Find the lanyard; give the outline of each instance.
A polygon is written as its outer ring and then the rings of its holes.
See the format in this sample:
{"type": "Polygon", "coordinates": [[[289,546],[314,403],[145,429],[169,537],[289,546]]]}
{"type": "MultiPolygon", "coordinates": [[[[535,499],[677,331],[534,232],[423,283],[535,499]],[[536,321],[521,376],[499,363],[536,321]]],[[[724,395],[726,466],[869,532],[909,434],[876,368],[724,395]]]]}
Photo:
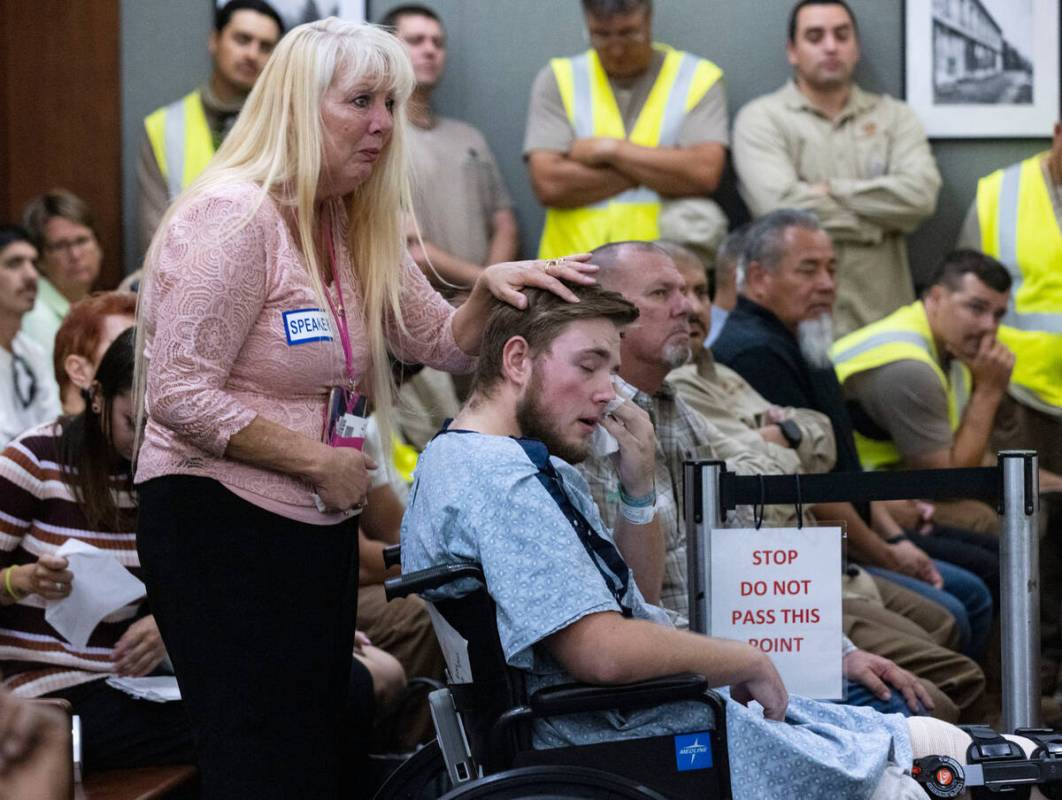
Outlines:
{"type": "MultiPolygon", "coordinates": [[[[343,349],[345,364],[345,375],[348,381],[350,391],[353,396],[356,392],[356,383],[353,367],[352,349],[339,269],[337,268],[330,216],[324,223],[324,235],[327,240],[331,271],[338,299],[338,307],[333,302],[330,292],[325,288],[326,299],[329,305],[343,349]]],[[[353,398],[348,402],[353,403],[353,398]]]]}
{"type": "MultiPolygon", "coordinates": [[[[624,617],[633,617],[633,611],[625,601],[629,588],[629,570],[616,546],[595,531],[580,512],[572,504],[563,489],[561,479],[552,464],[547,461],[543,466],[531,460],[540,468],[537,476],[540,482],[560,508],[569,521],[591,560],[597,568],[609,590],[612,594],[624,617]]],[[[518,443],[527,450],[523,440],[517,439],[518,443]]]]}
{"type": "MultiPolygon", "coordinates": [[[[629,588],[629,569],[615,545],[604,537],[598,534],[571,502],[564,491],[560,476],[550,462],[548,451],[543,443],[537,440],[514,437],[510,437],[518,444],[538,471],[536,477],[567,519],[620,609],[623,616],[629,618],[633,616],[633,610],[625,601],[629,588]]],[[[446,419],[442,430],[436,436],[452,433],[470,433],[466,430],[450,428],[451,419],[446,419]]]]}

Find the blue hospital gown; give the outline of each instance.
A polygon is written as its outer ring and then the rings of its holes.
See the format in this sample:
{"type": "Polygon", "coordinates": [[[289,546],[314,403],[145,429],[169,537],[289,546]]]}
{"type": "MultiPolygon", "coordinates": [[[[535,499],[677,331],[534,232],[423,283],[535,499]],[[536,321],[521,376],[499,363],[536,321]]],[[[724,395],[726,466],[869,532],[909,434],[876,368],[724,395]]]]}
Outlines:
{"type": "MultiPolygon", "coordinates": [[[[507,663],[528,673],[528,691],[572,680],[542,642],[587,614],[621,609],[571,525],[537,477],[538,470],[520,444],[510,438],[454,431],[436,436],[420,457],[401,534],[403,571],[408,572],[444,563],[481,562],[490,592],[496,604],[499,635],[507,663]]],[[[791,696],[786,723],[765,720],[758,705],[747,708],[727,697],[727,732],[734,800],[769,798],[869,798],[888,762],[910,769],[911,749],[905,721],[900,715],[883,715],[871,709],[821,703],[791,696]]],[[[540,748],[705,730],[707,718],[703,705],[683,703],[626,713],[605,712],[537,721],[532,740],[540,748]]],[[[597,532],[611,540],[581,475],[563,460],[552,458],[569,500],[597,532]]],[[[637,617],[670,626],[667,613],[645,601],[631,578],[625,601],[637,617]]]]}

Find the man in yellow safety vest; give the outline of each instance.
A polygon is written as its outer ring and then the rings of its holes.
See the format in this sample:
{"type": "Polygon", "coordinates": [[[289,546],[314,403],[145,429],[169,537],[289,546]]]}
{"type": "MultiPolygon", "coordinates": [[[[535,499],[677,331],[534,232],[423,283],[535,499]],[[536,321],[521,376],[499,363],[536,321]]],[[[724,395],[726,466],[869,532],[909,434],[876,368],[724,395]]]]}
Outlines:
{"type": "Polygon", "coordinates": [[[145,118],[138,163],[138,223],[141,248],[145,250],[170,202],[202,172],[238,115],[246,98],[284,31],[282,19],[274,8],[262,0],[231,0],[216,12],[208,47],[213,63],[212,76],[199,87],[176,101],[157,109],[145,118]]]}
{"type": "Polygon", "coordinates": [[[1062,121],[1055,123],[1051,149],[981,178],[960,237],[960,246],[982,250],[1004,263],[1014,282],[1012,301],[1000,326],[999,337],[1018,356],[1008,392],[1000,410],[998,439],[1001,444],[1038,450],[1041,466],[1062,473],[1062,121]]]}
{"type": "Polygon", "coordinates": [[[932,469],[979,466],[984,458],[996,411],[1007,387],[1015,359],[1013,354],[997,337],[998,324],[1006,312],[1012,280],[1005,267],[992,258],[974,250],[957,250],[944,257],[922,298],[838,340],[830,351],[852,418],[860,461],[865,469],[893,468],[932,469]]]}
{"type": "MultiPolygon", "coordinates": [[[[922,298],[836,341],[830,353],[844,391],[863,468],[939,469],[980,466],[988,450],[996,415],[1016,365],[1015,354],[1000,339],[1000,323],[1007,311],[1013,281],[1006,267],[990,256],[967,248],[950,253],[942,260],[922,298]]],[[[937,504],[938,516],[947,523],[971,529],[988,530],[995,528],[995,511],[984,504],[968,503],[937,504]]],[[[1062,490],[1062,480],[1056,474],[1041,470],[1041,487],[1047,491],[1062,490]]]]}
{"type": "Polygon", "coordinates": [[[592,49],[574,57],[553,59],[538,75],[533,85],[524,148],[533,189],[547,211],[538,257],[547,258],[590,250],[605,243],[621,240],[653,240],[659,238],[658,220],[662,199],[706,195],[716,190],[727,160],[728,122],[722,70],[710,61],[651,41],[652,0],[581,0],[592,49]]]}

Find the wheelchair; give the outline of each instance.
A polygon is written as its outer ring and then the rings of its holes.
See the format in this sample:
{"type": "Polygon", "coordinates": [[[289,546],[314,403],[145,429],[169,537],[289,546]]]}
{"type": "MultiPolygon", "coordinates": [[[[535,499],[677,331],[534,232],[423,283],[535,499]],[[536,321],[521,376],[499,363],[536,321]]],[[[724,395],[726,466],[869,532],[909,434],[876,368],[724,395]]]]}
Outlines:
{"type": "MultiPolygon", "coordinates": [[[[700,675],[682,674],[618,686],[596,686],[572,683],[542,688],[528,695],[522,673],[506,665],[496,627],[495,607],[479,564],[444,564],[391,579],[384,584],[388,599],[428,593],[449,585],[461,591],[460,597],[430,600],[424,597],[447,662],[448,685],[428,695],[437,737],[401,765],[378,790],[374,800],[468,800],[487,797],[493,800],[595,798],[618,800],[731,800],[724,701],[700,675]],[[705,729],[678,734],[538,750],[531,747],[531,724],[538,719],[609,710],[628,711],[674,702],[703,702],[711,720],[705,729]],[[688,769],[700,756],[700,767],[688,769]]],[[[945,754],[915,760],[911,774],[930,798],[954,798],[967,788],[975,800],[1028,800],[1031,785],[1037,785],[1050,800],[1062,800],[1062,733],[1046,729],[1019,729],[1016,733],[1032,740],[1037,748],[1028,758],[1019,747],[985,726],[962,726],[973,737],[964,766],[945,754]]],[[[385,563],[398,564],[399,545],[385,550],[385,563]]]]}
{"type": "Polygon", "coordinates": [[[426,600],[448,664],[448,686],[428,695],[437,738],[397,769],[376,793],[376,800],[427,800],[431,798],[595,798],[671,800],[689,797],[717,800],[731,800],[725,729],[725,702],[700,675],[682,674],[620,686],[558,685],[527,694],[522,674],[505,663],[496,628],[495,608],[478,564],[448,564],[389,579],[384,586],[389,599],[427,593],[454,584],[464,592],[458,599],[426,600]],[[704,703],[710,723],[686,736],[671,735],[540,750],[531,747],[531,725],[534,720],[605,710],[630,711],[683,700],[704,703]],[[447,643],[458,638],[467,642],[467,653],[456,657],[447,643]]]}

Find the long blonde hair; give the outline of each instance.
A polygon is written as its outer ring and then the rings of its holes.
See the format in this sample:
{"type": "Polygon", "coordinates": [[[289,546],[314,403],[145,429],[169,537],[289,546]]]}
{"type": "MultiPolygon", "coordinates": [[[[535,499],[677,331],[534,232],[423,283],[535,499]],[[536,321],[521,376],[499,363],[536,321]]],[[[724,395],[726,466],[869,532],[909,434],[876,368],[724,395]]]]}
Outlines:
{"type": "Polygon", "coordinates": [[[310,281],[322,308],[327,307],[314,235],[319,223],[315,198],[323,174],[321,98],[337,76],[370,84],[376,90],[393,94],[395,122],[390,141],[367,180],[344,199],[349,218],[348,245],[352,262],[348,280],[356,277],[363,295],[365,321],[372,367],[366,383],[371,387],[385,450],[389,451],[392,411],[395,395],[385,333],[388,327],[406,333],[399,300],[406,246],[401,214],[411,212],[405,133],[405,105],[416,84],[412,67],[401,43],[388,31],[370,24],[342,21],[334,17],[298,26],[282,38],[253,88],[234,126],[203,173],[173,202],[160,224],[146,255],[138,325],[136,382],[138,423],[143,423],[147,365],[144,353],[145,336],[154,333],[153,319],[149,320],[153,274],[170,219],[187,205],[227,184],[253,181],[263,189],[246,222],[269,195],[282,207],[294,208],[298,238],[310,281]]]}

